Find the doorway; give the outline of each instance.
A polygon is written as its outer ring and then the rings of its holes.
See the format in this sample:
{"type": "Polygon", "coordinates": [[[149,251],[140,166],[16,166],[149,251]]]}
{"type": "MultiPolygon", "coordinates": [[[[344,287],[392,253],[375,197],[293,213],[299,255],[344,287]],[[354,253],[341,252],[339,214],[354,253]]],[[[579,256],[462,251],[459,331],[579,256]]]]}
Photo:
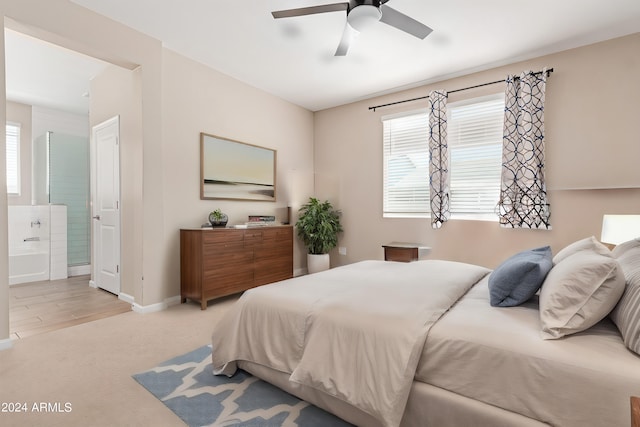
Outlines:
{"type": "MultiPolygon", "coordinates": [[[[38,204],[61,203],[68,205],[67,201],[50,199],[48,190],[39,191],[41,182],[47,180],[46,189],[51,183],[49,174],[44,172],[48,166],[40,165],[46,168],[35,177],[31,170],[37,168],[38,158],[61,153],[51,153],[49,148],[60,145],[57,137],[83,135],[85,146],[87,173],[90,166],[88,153],[90,148],[89,85],[90,79],[102,73],[110,64],[10,29],[5,28],[5,51],[7,104],[20,105],[21,122],[25,123],[22,160],[29,162],[21,167],[22,192],[19,200],[9,200],[9,204],[38,204]],[[40,135],[44,141],[42,153],[36,153],[35,142],[40,135]],[[71,75],[76,82],[58,81],[58,77],[67,79],[71,75]],[[21,79],[28,76],[29,80],[21,79]]],[[[9,313],[11,330],[19,322],[22,328],[27,322],[33,329],[43,319],[37,316],[25,317],[28,311],[44,310],[48,300],[57,298],[62,286],[72,294],[77,293],[76,286],[87,287],[89,299],[84,300],[85,307],[77,310],[85,314],[91,310],[101,310],[111,304],[121,304],[118,310],[106,310],[113,315],[121,311],[122,306],[130,310],[130,305],[107,292],[90,288],[91,234],[87,233],[79,251],[68,256],[70,278],[63,281],[50,281],[30,283],[11,291],[20,294],[19,301],[24,301],[24,293],[38,293],[30,300],[31,306],[11,308],[9,313]],[[94,295],[104,294],[110,302],[103,305],[94,295]]],[[[80,228],[92,230],[88,199],[82,202],[85,211],[79,214],[80,228]]],[[[77,224],[69,222],[68,232],[77,231],[77,224]]],[[[82,185],[89,188],[89,173],[82,185]]],[[[99,316],[94,313],[87,317],[95,320],[99,316]]],[[[71,326],[72,322],[67,318],[63,324],[71,326]]],[[[63,163],[72,159],[57,158],[63,163]]],[[[73,316],[77,318],[82,317],[74,311],[73,316]]],[[[59,313],[49,317],[61,318],[59,313]]]]}
{"type": "MultiPolygon", "coordinates": [[[[62,230],[57,230],[55,252],[53,245],[48,258],[49,270],[57,272],[45,278],[57,279],[71,276],[91,274],[90,244],[91,236],[89,207],[89,155],[90,121],[89,114],[90,100],[89,95],[90,79],[107,67],[107,63],[58,46],[10,28],[4,28],[5,44],[7,119],[21,124],[21,133],[19,139],[19,177],[20,187],[18,196],[8,198],[9,205],[33,206],[66,205],[66,227],[62,230]]],[[[53,242],[50,236],[44,240],[53,242]]]]}

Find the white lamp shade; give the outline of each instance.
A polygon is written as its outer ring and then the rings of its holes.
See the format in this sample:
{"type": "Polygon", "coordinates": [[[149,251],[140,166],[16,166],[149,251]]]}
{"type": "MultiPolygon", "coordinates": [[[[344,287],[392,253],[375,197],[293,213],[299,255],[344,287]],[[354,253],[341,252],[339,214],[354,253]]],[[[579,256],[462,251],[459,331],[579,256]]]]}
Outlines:
{"type": "Polygon", "coordinates": [[[358,5],[349,12],[347,19],[350,26],[360,32],[379,21],[382,16],[381,11],[377,7],[370,5],[358,5]]]}
{"type": "Polygon", "coordinates": [[[616,245],[640,237],[640,215],[604,215],[603,218],[601,241],[605,243],[616,245]]]}

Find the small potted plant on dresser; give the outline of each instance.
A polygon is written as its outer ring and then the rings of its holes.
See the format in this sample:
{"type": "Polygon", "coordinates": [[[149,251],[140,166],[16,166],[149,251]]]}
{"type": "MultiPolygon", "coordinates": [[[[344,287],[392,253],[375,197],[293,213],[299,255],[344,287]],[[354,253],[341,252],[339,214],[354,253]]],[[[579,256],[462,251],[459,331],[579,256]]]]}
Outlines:
{"type": "Polygon", "coordinates": [[[308,250],[307,259],[307,266],[309,274],[329,269],[330,265],[329,251],[338,245],[338,233],[343,231],[340,221],[340,212],[334,209],[332,205],[329,201],[321,202],[318,199],[311,197],[308,202],[299,209],[300,214],[296,223],[297,234],[303,241],[308,250]]]}
{"type": "Polygon", "coordinates": [[[225,227],[228,221],[228,217],[226,214],[222,213],[220,209],[217,209],[209,213],[209,221],[212,227],[225,227]]]}

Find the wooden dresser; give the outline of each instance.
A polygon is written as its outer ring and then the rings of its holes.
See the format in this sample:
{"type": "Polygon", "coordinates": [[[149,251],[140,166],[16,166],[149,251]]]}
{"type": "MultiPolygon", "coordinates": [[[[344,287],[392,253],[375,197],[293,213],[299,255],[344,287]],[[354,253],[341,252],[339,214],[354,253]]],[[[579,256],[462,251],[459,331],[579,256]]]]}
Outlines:
{"type": "Polygon", "coordinates": [[[258,286],[293,277],[293,226],[271,226],[242,229],[224,228],[180,229],[181,302],[185,303],[187,299],[200,302],[202,311],[206,309],[209,300],[243,291],[258,286]]]}

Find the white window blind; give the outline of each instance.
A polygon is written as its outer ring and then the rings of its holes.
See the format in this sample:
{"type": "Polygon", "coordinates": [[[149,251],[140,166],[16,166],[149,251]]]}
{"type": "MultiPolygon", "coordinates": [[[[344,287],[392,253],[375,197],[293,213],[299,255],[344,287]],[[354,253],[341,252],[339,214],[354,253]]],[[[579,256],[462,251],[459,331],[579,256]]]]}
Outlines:
{"type": "Polygon", "coordinates": [[[15,123],[7,123],[6,128],[6,163],[7,185],[7,193],[16,195],[20,194],[20,130],[20,125],[15,123]]]}
{"type": "MultiPolygon", "coordinates": [[[[453,218],[486,219],[498,220],[495,213],[500,191],[504,105],[504,95],[495,95],[453,103],[448,105],[448,132],[450,188],[450,210],[453,218]]],[[[427,216],[430,212],[429,187],[428,112],[424,110],[400,116],[383,117],[384,182],[383,195],[383,217],[395,217],[427,216]]]]}
{"type": "Polygon", "coordinates": [[[448,105],[448,142],[450,150],[450,206],[453,215],[494,218],[495,209],[498,202],[501,182],[502,146],[504,111],[504,97],[500,95],[448,105]]]}
{"type": "Polygon", "coordinates": [[[429,162],[428,139],[428,118],[426,110],[412,114],[383,118],[383,157],[384,161],[383,210],[383,216],[410,216],[418,214],[426,215],[429,211],[429,162]]]}

